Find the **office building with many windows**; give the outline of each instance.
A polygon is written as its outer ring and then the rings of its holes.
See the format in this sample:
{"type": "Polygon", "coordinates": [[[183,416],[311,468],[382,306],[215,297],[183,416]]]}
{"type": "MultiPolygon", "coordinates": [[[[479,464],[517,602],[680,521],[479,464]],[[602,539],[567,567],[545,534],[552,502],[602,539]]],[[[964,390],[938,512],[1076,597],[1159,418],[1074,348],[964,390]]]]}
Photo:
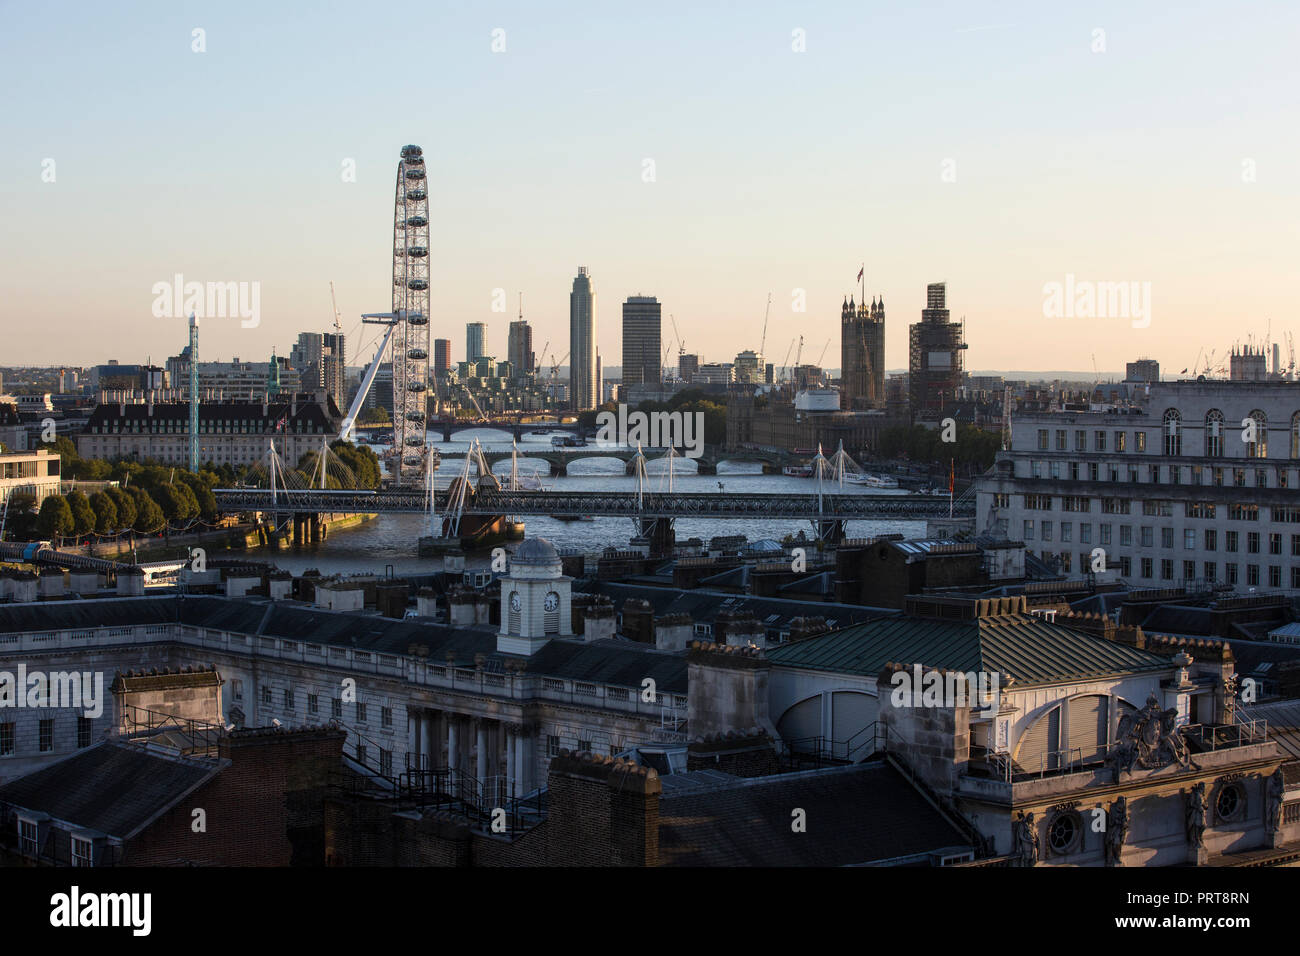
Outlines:
{"type": "Polygon", "coordinates": [[[1100,572],[1139,587],[1189,583],[1247,593],[1253,590],[1300,590],[1300,383],[1273,381],[1184,381],[1137,386],[1132,404],[1099,411],[1031,414],[1013,419],[1010,449],[999,453],[993,471],[977,482],[978,529],[1023,539],[1026,547],[1071,576],[1100,572]]]}

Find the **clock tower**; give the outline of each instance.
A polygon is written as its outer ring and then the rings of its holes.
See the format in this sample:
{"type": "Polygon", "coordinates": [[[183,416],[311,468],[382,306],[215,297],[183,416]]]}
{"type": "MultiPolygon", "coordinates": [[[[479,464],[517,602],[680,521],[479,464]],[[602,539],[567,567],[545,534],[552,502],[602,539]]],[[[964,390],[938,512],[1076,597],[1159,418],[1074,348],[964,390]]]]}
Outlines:
{"type": "Polygon", "coordinates": [[[571,578],[564,576],[559,556],[553,545],[545,538],[525,540],[511,561],[509,575],[501,579],[501,628],[498,636],[497,651],[504,653],[531,655],[552,638],[572,636],[571,617],[571,578]]]}

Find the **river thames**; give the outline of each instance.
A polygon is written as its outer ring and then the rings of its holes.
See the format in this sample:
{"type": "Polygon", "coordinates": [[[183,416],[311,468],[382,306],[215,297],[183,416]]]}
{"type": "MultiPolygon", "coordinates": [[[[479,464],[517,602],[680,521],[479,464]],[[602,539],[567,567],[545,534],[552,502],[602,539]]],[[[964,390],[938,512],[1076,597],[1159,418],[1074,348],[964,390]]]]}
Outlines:
{"type": "MultiPolygon", "coordinates": [[[[321,544],[284,550],[249,551],[249,556],[268,561],[297,574],[313,568],[325,574],[392,573],[431,573],[442,569],[441,558],[418,558],[416,551],[417,538],[430,533],[428,519],[421,515],[383,514],[360,526],[335,531],[321,544]]],[[[527,458],[529,449],[552,452],[551,435],[525,433],[519,445],[519,473],[526,476],[537,475],[546,489],[584,491],[635,490],[636,478],[625,475],[622,461],[585,457],[585,449],[572,449],[565,477],[550,477],[547,461],[527,458]]],[[[673,467],[672,488],[685,492],[724,494],[738,492],[774,494],[815,492],[817,483],[813,479],[763,474],[761,464],[738,459],[720,463],[717,475],[697,475],[694,462],[677,458],[673,467]]],[[[601,517],[580,521],[563,521],[543,516],[526,516],[526,536],[547,538],[558,547],[592,553],[611,547],[626,548],[636,529],[629,518],[601,517]]],[[[676,524],[676,540],[742,534],[752,541],[813,532],[810,522],[793,520],[749,521],[714,519],[679,519],[676,524]]],[[[453,442],[433,442],[443,459],[435,478],[440,490],[464,470],[464,457],[472,438],[479,438],[486,451],[510,451],[510,433],[484,427],[455,433],[453,442]]],[[[852,538],[891,533],[919,536],[926,532],[923,520],[850,521],[847,532],[852,538]]],[[[662,460],[649,460],[647,490],[667,491],[668,473],[662,460]]],[[[838,493],[907,494],[846,484],[843,489],[829,483],[826,490],[838,493]]],[[[468,555],[469,566],[486,565],[491,555],[485,551],[468,555]]],[[[507,459],[492,466],[497,476],[508,476],[512,464],[507,459]]],[[[505,546],[509,552],[520,543],[513,542],[505,546]]]]}

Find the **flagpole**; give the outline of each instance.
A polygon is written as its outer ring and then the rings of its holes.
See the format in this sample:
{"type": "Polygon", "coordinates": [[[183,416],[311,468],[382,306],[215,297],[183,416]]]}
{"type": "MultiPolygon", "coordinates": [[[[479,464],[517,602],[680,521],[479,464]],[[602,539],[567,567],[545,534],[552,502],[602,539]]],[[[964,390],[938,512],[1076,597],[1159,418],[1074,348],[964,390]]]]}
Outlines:
{"type": "Polygon", "coordinates": [[[955,467],[954,460],[950,458],[950,521],[953,516],[953,503],[955,484],[955,467]]]}

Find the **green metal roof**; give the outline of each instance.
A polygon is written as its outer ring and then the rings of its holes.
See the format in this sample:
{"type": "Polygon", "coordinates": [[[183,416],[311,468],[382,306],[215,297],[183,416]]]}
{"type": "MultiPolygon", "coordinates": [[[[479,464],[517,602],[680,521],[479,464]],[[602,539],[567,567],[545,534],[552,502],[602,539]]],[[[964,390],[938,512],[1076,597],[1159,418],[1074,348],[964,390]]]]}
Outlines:
{"type": "Polygon", "coordinates": [[[1170,668],[1170,660],[1159,655],[1075,630],[1032,615],[1013,614],[958,621],[901,616],[880,619],[767,650],[766,655],[775,665],[875,676],[890,662],[972,672],[996,672],[1013,677],[1023,685],[1170,668]]]}

